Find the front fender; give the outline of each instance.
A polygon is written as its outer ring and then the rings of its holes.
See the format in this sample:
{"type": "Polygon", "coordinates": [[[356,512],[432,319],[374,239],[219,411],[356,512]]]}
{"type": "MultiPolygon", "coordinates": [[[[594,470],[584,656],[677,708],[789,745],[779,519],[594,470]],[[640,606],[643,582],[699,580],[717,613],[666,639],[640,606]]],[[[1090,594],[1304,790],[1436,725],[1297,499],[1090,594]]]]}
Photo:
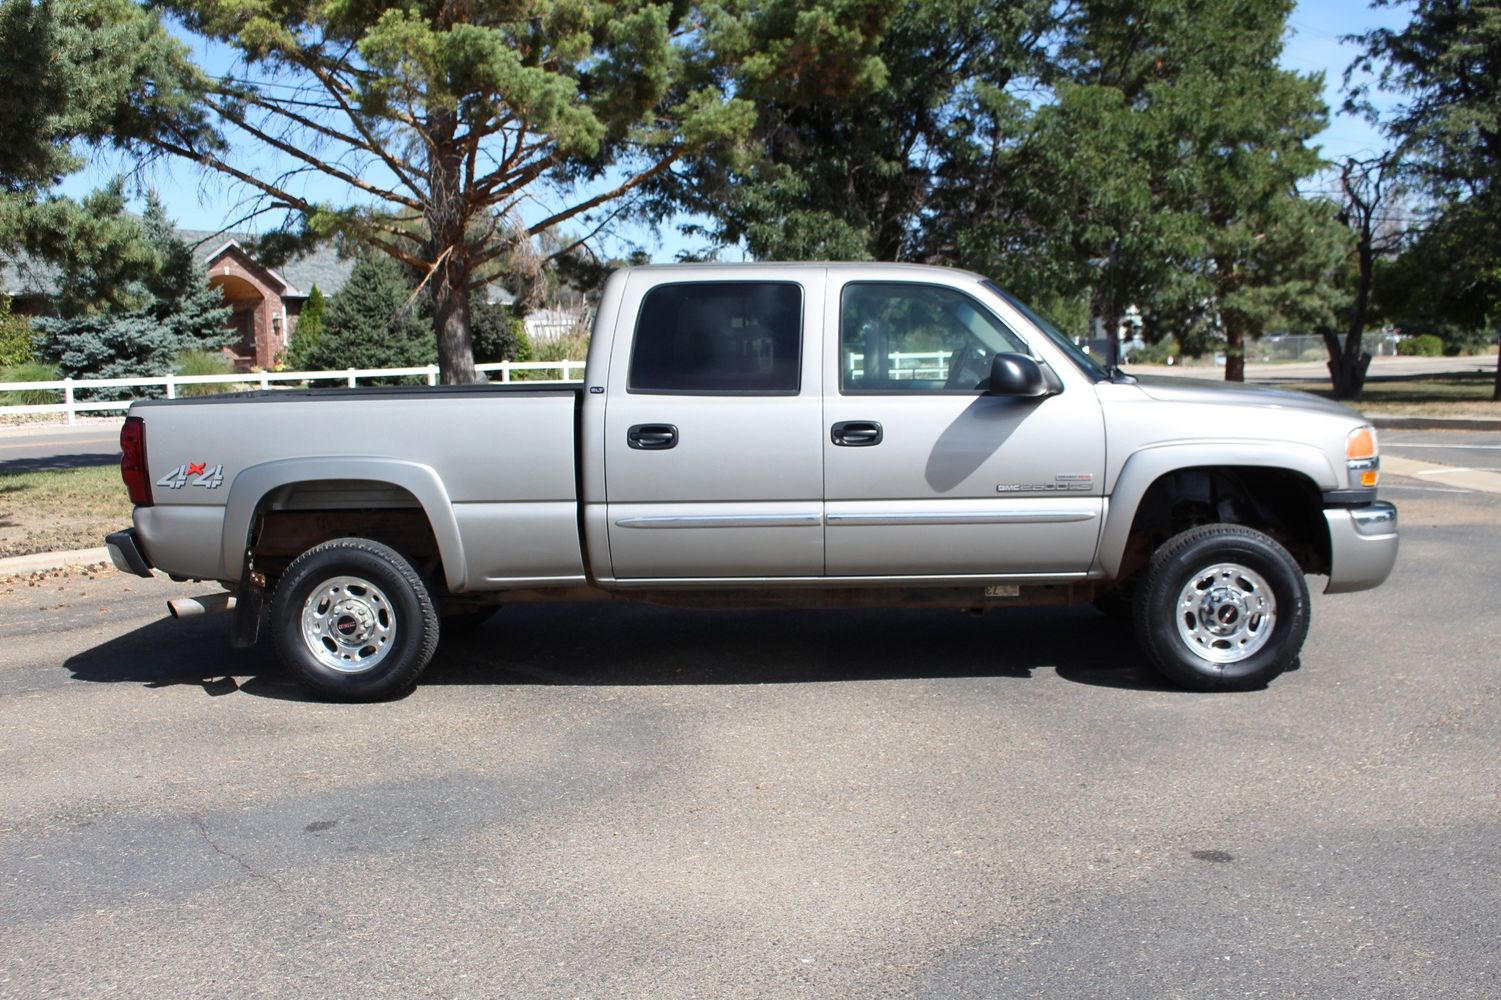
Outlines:
{"type": "Polygon", "coordinates": [[[221,544],[221,556],[225,572],[221,579],[236,580],[241,575],[253,520],[262,501],[270,492],[282,486],[321,480],[354,480],[389,484],[411,492],[423,509],[432,530],[444,568],[445,581],[450,591],[463,591],[467,580],[467,567],[452,504],[440,477],[431,467],[416,463],[376,458],[310,457],[262,463],[242,470],[232,480],[226,505],[221,544]]]}
{"type": "Polygon", "coordinates": [[[1127,460],[1111,491],[1093,571],[1114,579],[1119,572],[1138,508],[1151,486],[1164,475],[1181,470],[1244,467],[1272,468],[1296,472],[1305,476],[1322,491],[1338,488],[1343,485],[1325,453],[1317,447],[1293,442],[1195,441],[1142,448],[1127,460]]]}

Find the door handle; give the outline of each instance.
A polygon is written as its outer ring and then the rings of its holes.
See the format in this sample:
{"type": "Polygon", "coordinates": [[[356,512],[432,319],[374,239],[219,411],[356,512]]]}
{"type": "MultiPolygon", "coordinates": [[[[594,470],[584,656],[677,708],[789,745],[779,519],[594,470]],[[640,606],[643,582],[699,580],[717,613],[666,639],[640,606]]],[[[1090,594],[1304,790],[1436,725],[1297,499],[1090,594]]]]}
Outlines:
{"type": "Polygon", "coordinates": [[[679,439],[678,427],[670,424],[638,424],[630,427],[627,432],[627,441],[630,448],[640,450],[665,450],[675,447],[679,439]]]}
{"type": "Polygon", "coordinates": [[[877,445],[883,440],[883,429],[881,423],[865,420],[835,422],[831,430],[831,439],[834,445],[850,447],[865,447],[877,445]]]}

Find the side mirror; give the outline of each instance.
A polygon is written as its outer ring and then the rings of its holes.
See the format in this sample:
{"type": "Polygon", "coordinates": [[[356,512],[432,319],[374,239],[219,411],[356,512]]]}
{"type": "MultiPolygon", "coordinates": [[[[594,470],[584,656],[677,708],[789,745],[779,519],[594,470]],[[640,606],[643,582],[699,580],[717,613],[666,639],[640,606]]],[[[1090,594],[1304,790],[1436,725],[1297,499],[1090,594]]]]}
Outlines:
{"type": "Polygon", "coordinates": [[[993,357],[987,395],[1027,398],[1039,398],[1053,394],[1040,365],[1032,357],[1017,353],[999,353],[993,357]]]}

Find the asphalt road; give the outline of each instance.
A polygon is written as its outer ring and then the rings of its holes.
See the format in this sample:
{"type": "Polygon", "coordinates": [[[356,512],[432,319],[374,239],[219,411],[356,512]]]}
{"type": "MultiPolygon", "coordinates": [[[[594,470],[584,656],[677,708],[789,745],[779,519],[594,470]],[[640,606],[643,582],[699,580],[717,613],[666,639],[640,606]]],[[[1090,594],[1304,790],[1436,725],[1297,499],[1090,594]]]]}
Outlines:
{"type": "Polygon", "coordinates": [[[71,427],[44,428],[13,430],[0,436],[0,473],[34,472],[118,463],[121,453],[119,445],[120,421],[92,422],[71,427]]]}
{"type": "Polygon", "coordinates": [[[1387,430],[1381,433],[1380,444],[1382,452],[1413,459],[1456,467],[1501,471],[1501,433],[1492,432],[1420,431],[1387,430]]]}
{"type": "Polygon", "coordinates": [[[510,607],[472,638],[447,643],[416,692],[397,703],[348,707],[306,701],[260,650],[229,650],[224,618],[163,621],[163,598],[204,588],[110,575],[0,586],[0,996],[35,997],[1104,997],[1495,997],[1501,994],[1501,689],[1493,626],[1501,583],[1500,496],[1476,493],[1404,497],[1404,550],[1393,580],[1376,592],[1316,598],[1302,668],[1257,693],[1199,696],[1160,686],[1144,669],[1127,636],[1088,608],[993,612],[704,613],[619,605],[510,607]]]}

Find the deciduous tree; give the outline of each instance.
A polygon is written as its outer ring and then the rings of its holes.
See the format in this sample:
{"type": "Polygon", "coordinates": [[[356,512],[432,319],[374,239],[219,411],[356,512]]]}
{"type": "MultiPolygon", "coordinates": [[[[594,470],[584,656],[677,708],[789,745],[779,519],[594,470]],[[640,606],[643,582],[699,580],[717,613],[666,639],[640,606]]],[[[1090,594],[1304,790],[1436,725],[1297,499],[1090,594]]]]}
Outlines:
{"type": "MultiPolygon", "coordinates": [[[[1380,122],[1396,143],[1410,179],[1431,198],[1429,217],[1417,249],[1430,264],[1440,265],[1427,304],[1437,318],[1501,331],[1501,0],[1376,0],[1373,7],[1412,6],[1412,17],[1402,29],[1377,29],[1358,37],[1366,51],[1351,69],[1375,71],[1375,84],[1353,88],[1350,102],[1380,122]],[[1399,94],[1402,100],[1390,113],[1380,114],[1369,100],[1371,86],[1399,94]]],[[[1493,398],[1501,401],[1501,362],[1499,358],[1493,398]]]]}

